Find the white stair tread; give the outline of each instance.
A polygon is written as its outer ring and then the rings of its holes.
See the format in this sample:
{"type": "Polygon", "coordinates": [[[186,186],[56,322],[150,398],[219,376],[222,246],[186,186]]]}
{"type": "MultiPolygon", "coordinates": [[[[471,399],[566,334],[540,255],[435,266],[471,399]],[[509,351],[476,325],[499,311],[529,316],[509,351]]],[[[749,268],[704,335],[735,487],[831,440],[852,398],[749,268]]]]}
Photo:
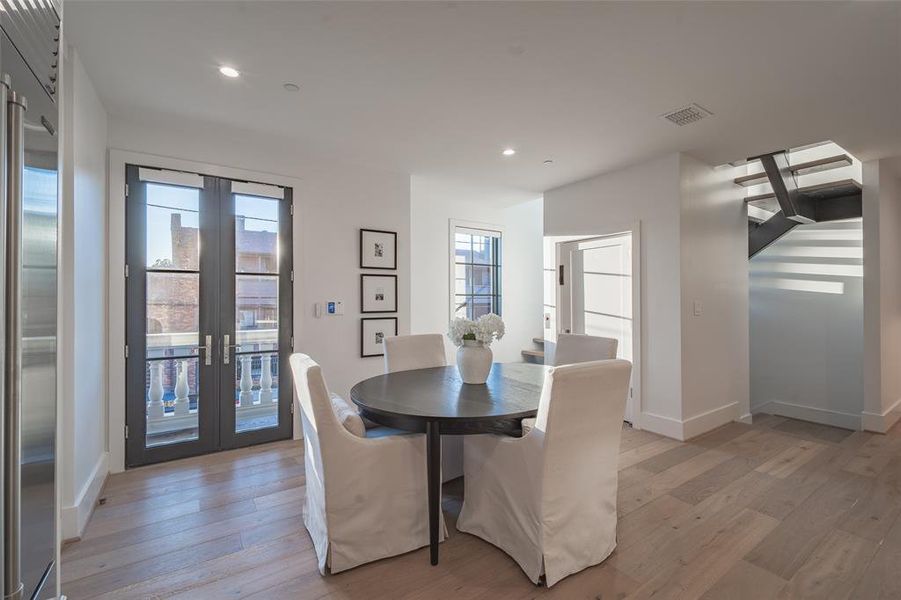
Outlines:
{"type": "MultiPolygon", "coordinates": [[[[846,154],[838,155],[796,164],[797,165],[790,165],[791,172],[796,175],[803,175],[852,165],[852,160],[850,156],[846,154]]],[[[734,183],[746,187],[766,183],[768,180],[765,172],[751,174],[742,176],[734,179],[734,183]]]]}

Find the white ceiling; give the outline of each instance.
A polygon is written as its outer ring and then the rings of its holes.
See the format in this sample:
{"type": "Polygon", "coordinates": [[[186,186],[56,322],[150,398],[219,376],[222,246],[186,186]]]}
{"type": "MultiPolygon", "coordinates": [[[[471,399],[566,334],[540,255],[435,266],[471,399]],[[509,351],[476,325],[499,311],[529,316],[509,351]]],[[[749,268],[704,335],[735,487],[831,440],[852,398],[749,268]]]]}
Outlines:
{"type": "Polygon", "coordinates": [[[901,155],[901,3],[788,3],[784,2],[648,3],[489,2],[353,3],[138,1],[66,1],[65,17],[68,40],[75,45],[109,112],[116,117],[193,119],[291,139],[325,156],[413,174],[539,191],[666,152],[685,150],[714,165],[777,149],[831,138],[863,159],[901,155]],[[662,113],[695,101],[716,114],[681,129],[658,117],[662,113]],[[242,70],[240,80],[225,80],[215,68],[224,62],[242,70]],[[297,82],[302,90],[290,94],[281,88],[285,81],[297,82]],[[519,150],[511,159],[499,155],[505,145],[519,150]]]}

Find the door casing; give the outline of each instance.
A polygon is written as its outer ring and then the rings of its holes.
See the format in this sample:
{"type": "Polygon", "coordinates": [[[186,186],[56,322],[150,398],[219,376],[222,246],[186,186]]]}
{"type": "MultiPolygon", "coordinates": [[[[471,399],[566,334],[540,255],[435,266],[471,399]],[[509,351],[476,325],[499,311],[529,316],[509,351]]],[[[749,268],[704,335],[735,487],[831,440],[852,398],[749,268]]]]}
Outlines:
{"type": "Polygon", "coordinates": [[[593,234],[577,237],[571,237],[555,244],[555,252],[557,269],[556,280],[556,322],[559,331],[554,332],[554,341],[558,333],[565,332],[572,322],[572,265],[569,258],[569,250],[580,243],[627,233],[631,234],[632,244],[632,336],[633,362],[630,396],[627,400],[625,419],[636,428],[641,428],[640,424],[642,407],[641,396],[641,367],[642,363],[641,338],[641,246],[640,221],[623,226],[612,225],[605,228],[597,228],[593,234]],[[561,267],[563,271],[562,284],[560,276],[561,267]]]}

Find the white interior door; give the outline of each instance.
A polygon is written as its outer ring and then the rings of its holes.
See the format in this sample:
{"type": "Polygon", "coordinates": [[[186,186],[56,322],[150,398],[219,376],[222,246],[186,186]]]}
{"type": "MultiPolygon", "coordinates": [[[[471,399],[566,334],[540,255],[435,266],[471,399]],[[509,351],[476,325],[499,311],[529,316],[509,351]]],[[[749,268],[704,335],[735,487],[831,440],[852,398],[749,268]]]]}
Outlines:
{"type": "MultiPolygon", "coordinates": [[[[634,297],[637,282],[633,277],[633,232],[626,232],[612,235],[560,243],[559,253],[564,275],[560,283],[559,321],[562,333],[575,333],[618,339],[618,358],[629,360],[635,365],[637,334],[633,312],[637,303],[634,297]]],[[[633,367],[633,384],[627,404],[625,419],[634,424],[634,400],[638,369],[633,367]]]]}

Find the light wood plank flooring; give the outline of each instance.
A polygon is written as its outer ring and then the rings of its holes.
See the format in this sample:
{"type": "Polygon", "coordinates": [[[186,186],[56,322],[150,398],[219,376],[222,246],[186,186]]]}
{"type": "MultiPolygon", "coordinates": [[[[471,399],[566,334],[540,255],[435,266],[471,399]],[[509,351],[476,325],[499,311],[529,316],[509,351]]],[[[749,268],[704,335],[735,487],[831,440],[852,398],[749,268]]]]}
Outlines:
{"type": "Polygon", "coordinates": [[[426,548],[333,576],[321,577],[301,516],[304,487],[302,445],[289,441],[138,469],[110,477],[84,538],[63,548],[62,572],[63,590],[69,598],[98,600],[160,598],[199,599],[399,599],[640,598],[766,599],[785,598],[900,598],[901,588],[901,424],[885,436],[843,430],[760,414],[752,426],[732,423],[688,443],[678,443],[650,433],[625,429],[621,449],[618,548],[605,563],[570,577],[550,589],[533,586],[513,561],[497,548],[452,527],[463,497],[460,481],[446,485],[444,504],[451,536],[441,547],[441,565],[430,567],[426,548]]]}

